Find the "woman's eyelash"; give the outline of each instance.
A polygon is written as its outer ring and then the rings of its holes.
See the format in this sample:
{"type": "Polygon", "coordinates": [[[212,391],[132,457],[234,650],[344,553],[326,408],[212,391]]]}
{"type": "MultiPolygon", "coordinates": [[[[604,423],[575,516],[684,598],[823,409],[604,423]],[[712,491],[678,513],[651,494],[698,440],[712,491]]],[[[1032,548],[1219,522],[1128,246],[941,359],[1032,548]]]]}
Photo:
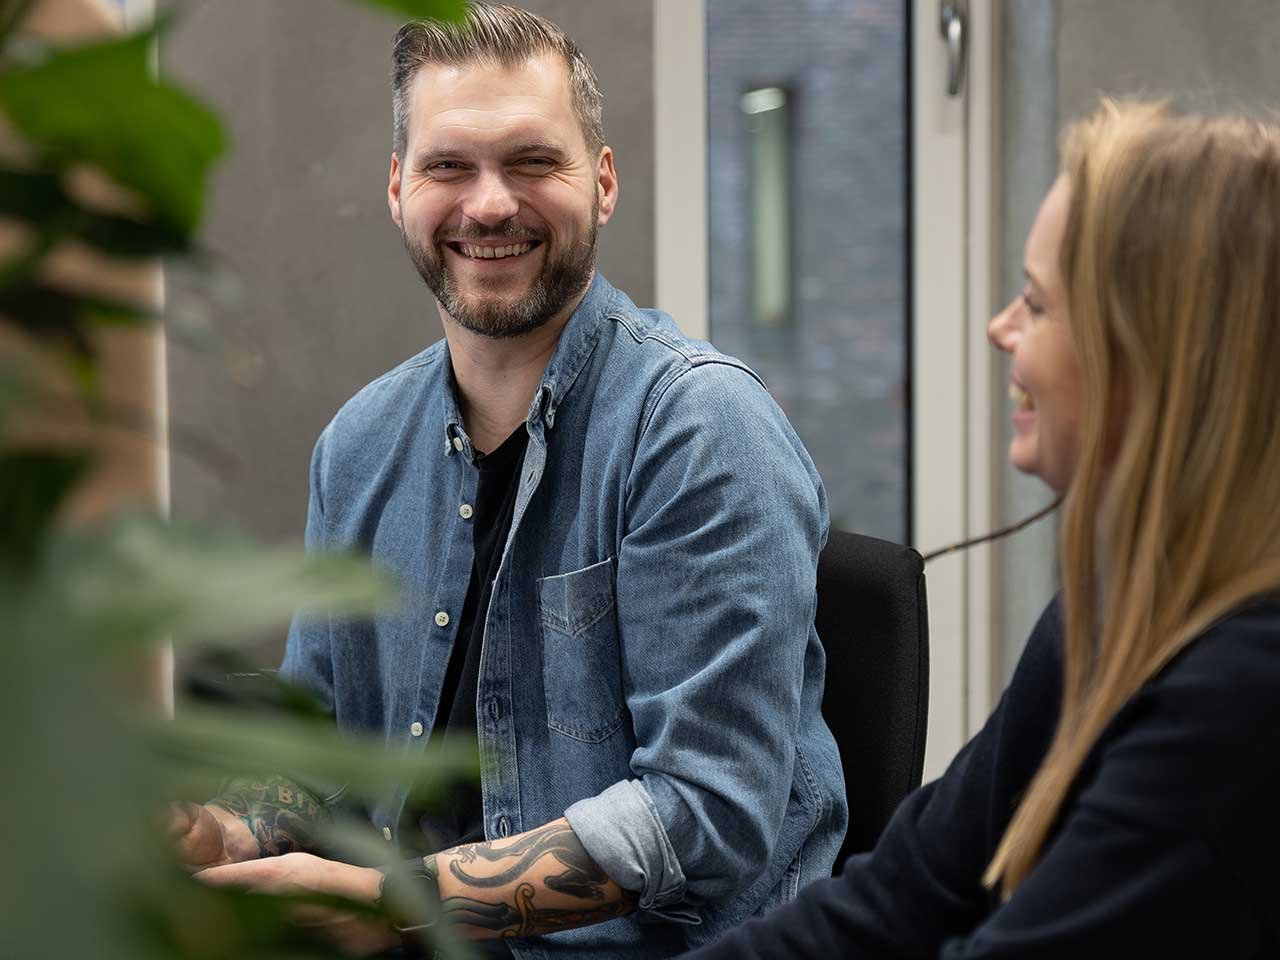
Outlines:
{"type": "Polygon", "coordinates": [[[1045,312],[1042,307],[1031,299],[1029,293],[1024,291],[1021,296],[1029,312],[1035,316],[1041,315],[1045,312]]]}

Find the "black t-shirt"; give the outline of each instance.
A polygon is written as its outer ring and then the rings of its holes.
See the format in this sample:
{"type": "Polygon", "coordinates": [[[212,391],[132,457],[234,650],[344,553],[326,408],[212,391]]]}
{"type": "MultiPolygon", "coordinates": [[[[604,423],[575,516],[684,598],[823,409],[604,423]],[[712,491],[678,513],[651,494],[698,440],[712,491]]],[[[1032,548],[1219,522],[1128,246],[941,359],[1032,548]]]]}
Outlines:
{"type": "MultiPolygon", "coordinates": [[[[472,517],[474,554],[471,576],[433,727],[433,739],[444,732],[475,735],[478,674],[483,636],[491,594],[513,518],[521,468],[529,436],[523,424],[490,454],[477,454],[475,463],[479,473],[472,517]]],[[[482,799],[479,784],[467,783],[457,785],[419,821],[431,851],[484,840],[482,799]]]]}

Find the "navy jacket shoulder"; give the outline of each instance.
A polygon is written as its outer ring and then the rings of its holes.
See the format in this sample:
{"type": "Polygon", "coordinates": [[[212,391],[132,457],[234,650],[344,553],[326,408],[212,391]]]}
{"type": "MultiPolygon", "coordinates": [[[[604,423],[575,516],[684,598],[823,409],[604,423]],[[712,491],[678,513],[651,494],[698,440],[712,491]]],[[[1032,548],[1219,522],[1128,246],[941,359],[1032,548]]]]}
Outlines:
{"type": "Polygon", "coordinates": [[[1240,610],[1204,633],[1136,694],[1107,727],[1077,779],[1061,819],[1031,875],[1004,904],[981,886],[981,876],[1052,737],[1060,704],[1061,632],[1055,601],[1037,624],[1012,682],[987,725],[961,752],[943,777],[905,800],[874,852],[851,859],[841,877],[812,886],[798,899],[697,957],[934,957],[962,960],[985,958],[1271,957],[1280,953],[1280,835],[1273,825],[1280,769],[1280,603],[1257,603],[1240,610]]]}

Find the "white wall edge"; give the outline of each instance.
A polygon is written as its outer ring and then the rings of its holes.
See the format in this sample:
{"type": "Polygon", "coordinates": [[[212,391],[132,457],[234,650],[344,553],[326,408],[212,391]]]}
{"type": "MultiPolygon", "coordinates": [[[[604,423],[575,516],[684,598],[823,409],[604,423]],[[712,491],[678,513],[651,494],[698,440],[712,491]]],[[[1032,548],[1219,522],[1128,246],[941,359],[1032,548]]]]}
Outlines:
{"type": "MultiPolygon", "coordinates": [[[[1000,298],[999,267],[1001,262],[1000,211],[1000,145],[1001,17],[997,0],[969,0],[969,61],[967,161],[968,403],[967,525],[971,536],[992,530],[997,517],[994,496],[998,452],[996,422],[1004,394],[994,380],[999,369],[983,331],[1000,298]]],[[[995,615],[994,556],[989,544],[968,551],[968,734],[973,735],[985,723],[999,692],[999,638],[995,615]]]]}
{"type": "MultiPolygon", "coordinates": [[[[946,53],[939,29],[939,0],[913,0],[913,325],[913,544],[923,552],[964,538],[967,533],[968,496],[966,459],[968,323],[966,301],[966,167],[964,95],[949,98],[946,93],[946,53]]],[[[938,776],[968,737],[967,703],[968,555],[963,553],[934,560],[927,570],[930,641],[930,705],[925,761],[925,780],[938,776]]]]}
{"type": "Polygon", "coordinates": [[[655,305],[673,316],[687,335],[703,339],[709,338],[708,194],[705,23],[705,0],[654,0],[655,208],[655,305]]]}

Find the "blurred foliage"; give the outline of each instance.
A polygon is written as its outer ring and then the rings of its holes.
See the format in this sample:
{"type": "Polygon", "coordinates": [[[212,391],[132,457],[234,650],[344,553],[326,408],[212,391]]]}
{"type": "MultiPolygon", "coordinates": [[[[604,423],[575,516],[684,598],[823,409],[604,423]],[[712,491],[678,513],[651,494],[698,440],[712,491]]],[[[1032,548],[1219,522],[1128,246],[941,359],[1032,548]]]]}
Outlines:
{"type": "MultiPolygon", "coordinates": [[[[224,534],[184,527],[141,514],[119,515],[88,530],[59,525],[59,513],[93,468],[93,452],[10,430],[40,398],[35,377],[10,355],[0,357],[0,755],[5,771],[0,812],[0,846],[7,854],[0,876],[0,957],[189,958],[319,957],[334,954],[288,920],[294,901],[205,888],[178,866],[164,831],[167,800],[208,796],[225,776],[278,771],[281,756],[298,777],[345,784],[352,797],[374,799],[394,784],[412,784],[416,793],[475,771],[474,749],[441,747],[427,772],[414,756],[340,735],[303,694],[268,678],[270,710],[182,709],[174,721],[165,720],[134,688],[138,665],[167,643],[217,652],[234,664],[236,646],[260,628],[281,626],[299,608],[330,616],[368,615],[394,601],[394,587],[359,558],[263,548],[224,534]]],[[[20,333],[66,364],[89,416],[100,417],[94,332],[102,327],[155,322],[147,307],[59,287],[47,278],[46,261],[62,244],[73,243],[123,261],[165,255],[191,274],[214,262],[199,250],[197,232],[211,169],[227,148],[222,123],[199,99],[156,76],[150,65],[157,28],[72,48],[40,43],[18,30],[32,0],[0,0],[0,223],[14,240],[0,264],[0,345],[20,333]],[[126,189],[125,202],[105,205],[80,189],[87,169],[126,189]]],[[[387,850],[361,827],[342,821],[332,828],[332,846],[367,862],[387,850]]],[[[352,0],[413,17],[457,17],[461,0],[352,0]]]]}
{"type": "Polygon", "coordinates": [[[207,173],[224,148],[223,129],[214,114],[195,99],[169,84],[153,81],[148,61],[155,33],[149,30],[132,36],[53,53],[28,66],[15,68],[0,74],[0,106],[18,132],[38,147],[44,164],[55,169],[88,162],[119,184],[136,190],[148,203],[148,228],[179,246],[199,222],[207,173]]]}

